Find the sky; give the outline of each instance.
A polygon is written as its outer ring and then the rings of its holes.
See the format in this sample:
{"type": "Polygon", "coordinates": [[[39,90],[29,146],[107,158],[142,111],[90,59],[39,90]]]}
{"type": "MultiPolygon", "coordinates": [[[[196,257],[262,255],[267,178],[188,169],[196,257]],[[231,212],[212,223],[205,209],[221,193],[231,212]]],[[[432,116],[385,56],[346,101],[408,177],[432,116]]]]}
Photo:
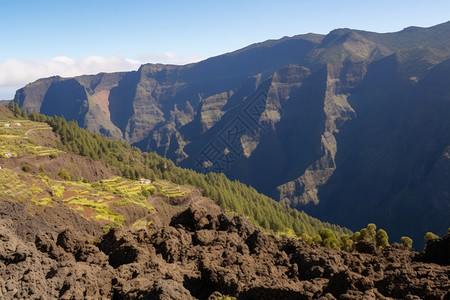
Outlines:
{"type": "Polygon", "coordinates": [[[185,64],[239,49],[253,43],[311,32],[325,34],[336,28],[349,28],[380,32],[395,32],[409,26],[430,27],[450,20],[450,0],[381,0],[377,1],[329,0],[308,1],[298,0],[247,0],[198,1],[104,0],[38,0],[0,0],[0,99],[12,99],[17,89],[40,78],[56,75],[69,76],[107,72],[136,70],[143,63],[185,64]]]}

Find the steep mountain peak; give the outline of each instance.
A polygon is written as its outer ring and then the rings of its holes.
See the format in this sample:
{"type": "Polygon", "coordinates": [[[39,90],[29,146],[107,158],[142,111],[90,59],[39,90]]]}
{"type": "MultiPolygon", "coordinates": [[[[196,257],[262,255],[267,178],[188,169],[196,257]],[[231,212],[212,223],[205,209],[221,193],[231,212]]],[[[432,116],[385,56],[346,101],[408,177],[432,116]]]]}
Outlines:
{"type": "Polygon", "coordinates": [[[426,28],[415,26],[411,26],[407,27],[400,31],[400,32],[405,33],[414,33],[421,30],[423,30],[426,28]]]}
{"type": "Polygon", "coordinates": [[[344,36],[348,35],[353,32],[353,30],[348,28],[341,28],[330,31],[324,38],[323,38],[321,42],[318,46],[318,48],[323,48],[327,47],[330,43],[334,42],[339,39],[340,39],[344,36]]]}
{"type": "Polygon", "coordinates": [[[346,61],[357,62],[367,61],[368,62],[385,56],[391,53],[391,51],[367,38],[361,35],[358,31],[346,28],[332,30],[313,51],[309,55],[309,61],[317,67],[327,63],[341,63],[346,61]]]}
{"type": "Polygon", "coordinates": [[[322,40],[324,37],[324,35],[313,33],[306,33],[308,34],[303,34],[292,36],[285,36],[279,39],[273,39],[267,40],[263,42],[255,43],[238,50],[224,54],[227,55],[236,55],[246,51],[258,48],[263,48],[272,47],[278,45],[287,41],[300,40],[307,41],[311,42],[315,44],[319,44],[322,40]]]}

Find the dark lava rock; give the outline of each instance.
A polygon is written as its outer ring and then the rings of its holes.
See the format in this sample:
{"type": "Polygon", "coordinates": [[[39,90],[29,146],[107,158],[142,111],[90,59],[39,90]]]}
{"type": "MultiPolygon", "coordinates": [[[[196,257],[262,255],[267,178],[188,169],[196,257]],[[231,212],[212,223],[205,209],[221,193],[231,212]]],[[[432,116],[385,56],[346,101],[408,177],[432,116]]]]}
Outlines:
{"type": "Polygon", "coordinates": [[[435,263],[444,266],[450,265],[450,234],[447,234],[445,237],[433,240],[428,241],[426,245],[422,255],[420,256],[419,260],[430,263],[435,263]]]}
{"type": "Polygon", "coordinates": [[[360,253],[365,253],[369,254],[376,255],[377,253],[376,245],[373,243],[362,241],[361,241],[357,243],[355,247],[355,250],[360,253]]]}
{"type": "MultiPolygon", "coordinates": [[[[94,237],[89,235],[94,227],[86,221],[86,228],[79,222],[72,224],[66,220],[79,220],[67,215],[52,215],[56,218],[63,217],[65,221],[26,216],[33,226],[23,227],[18,232],[16,220],[23,215],[23,210],[17,209],[17,214],[2,214],[12,219],[0,219],[0,299],[220,299],[226,297],[234,297],[238,299],[329,299],[448,299],[450,287],[448,259],[448,237],[430,242],[422,255],[404,249],[397,245],[377,251],[373,244],[359,243],[355,252],[349,253],[307,244],[295,238],[267,234],[242,217],[232,217],[223,212],[210,200],[204,198],[194,199],[188,203],[177,206],[178,212],[160,225],[139,230],[128,227],[112,230],[105,234],[101,233],[94,237]],[[64,227],[50,226],[53,221],[61,223],[64,227]],[[65,228],[81,228],[76,230],[65,228]]],[[[0,215],[3,208],[0,201],[0,215]]]]}
{"type": "Polygon", "coordinates": [[[149,292],[149,293],[143,296],[142,299],[153,300],[171,300],[175,299],[192,300],[196,300],[191,295],[189,291],[183,287],[183,284],[173,280],[167,279],[162,279],[154,282],[153,286],[149,292]]]}

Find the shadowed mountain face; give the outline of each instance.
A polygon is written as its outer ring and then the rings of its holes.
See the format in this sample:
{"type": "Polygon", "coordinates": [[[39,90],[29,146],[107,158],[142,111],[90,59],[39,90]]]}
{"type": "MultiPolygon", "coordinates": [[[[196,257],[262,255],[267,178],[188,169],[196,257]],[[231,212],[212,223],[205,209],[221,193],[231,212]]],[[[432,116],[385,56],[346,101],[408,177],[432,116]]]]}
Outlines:
{"type": "Polygon", "coordinates": [[[325,36],[310,34],[268,41],[197,63],[183,66],[146,64],[135,72],[91,75],[67,79],[56,77],[39,80],[19,90],[14,100],[27,110],[60,115],[76,120],[87,129],[128,141],[144,150],[153,151],[172,159],[179,165],[201,171],[224,172],[230,177],[244,182],[288,205],[308,211],[321,218],[356,229],[372,221],[392,233],[395,240],[400,233],[410,235],[420,242],[426,230],[444,234],[450,224],[450,120],[450,22],[429,28],[409,27],[400,32],[383,34],[347,29],[337,29],[325,36]]]}

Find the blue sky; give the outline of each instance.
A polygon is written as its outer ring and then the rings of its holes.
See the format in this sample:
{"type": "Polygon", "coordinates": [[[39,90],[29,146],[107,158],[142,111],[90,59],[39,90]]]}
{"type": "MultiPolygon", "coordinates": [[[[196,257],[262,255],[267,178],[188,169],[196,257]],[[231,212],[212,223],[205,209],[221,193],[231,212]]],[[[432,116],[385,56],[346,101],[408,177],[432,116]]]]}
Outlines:
{"type": "Polygon", "coordinates": [[[380,32],[398,31],[410,25],[426,27],[449,21],[450,1],[446,0],[419,1],[413,0],[381,1],[369,3],[360,0],[356,1],[299,1],[282,0],[276,1],[263,0],[253,1],[133,1],[100,0],[54,1],[0,0],[0,99],[11,99],[16,89],[39,78],[54,75],[70,76],[88,73],[119,71],[137,69],[140,64],[150,62],[184,64],[235,50],[256,42],[311,32],[326,34],[333,29],[345,27],[380,32]]]}

